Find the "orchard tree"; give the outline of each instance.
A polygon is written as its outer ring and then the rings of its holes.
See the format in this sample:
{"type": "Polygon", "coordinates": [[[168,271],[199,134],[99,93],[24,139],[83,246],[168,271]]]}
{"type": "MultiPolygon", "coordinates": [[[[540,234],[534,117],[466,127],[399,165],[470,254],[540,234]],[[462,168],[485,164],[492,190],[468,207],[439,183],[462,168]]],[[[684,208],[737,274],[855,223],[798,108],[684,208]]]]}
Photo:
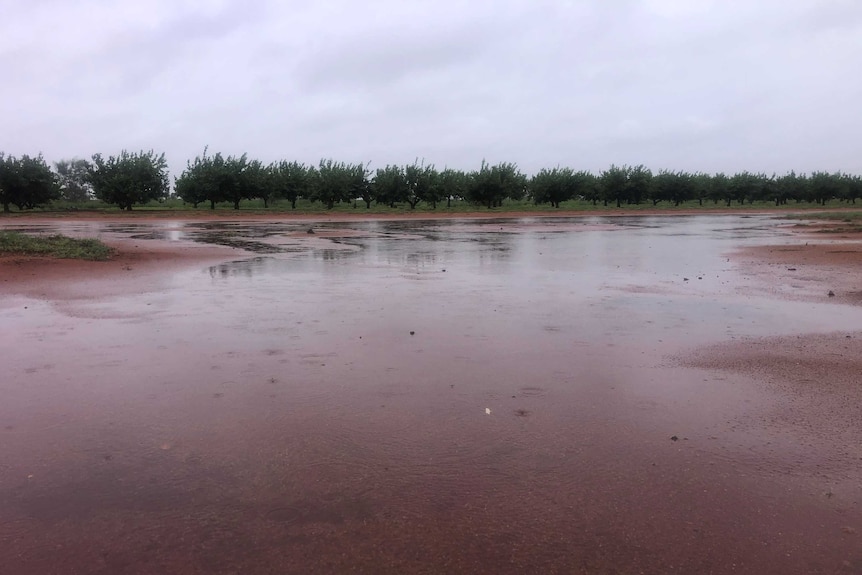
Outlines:
{"type": "Polygon", "coordinates": [[[535,204],[549,203],[556,208],[560,208],[560,203],[572,199],[574,193],[573,180],[574,174],[570,168],[555,168],[551,170],[542,169],[531,178],[529,187],[532,198],[535,204]]]}
{"type": "Polygon", "coordinates": [[[857,198],[862,198],[862,177],[855,175],[849,175],[845,174],[843,178],[845,186],[845,190],[843,198],[845,201],[849,201],[853,204],[855,204],[857,198]]]}
{"type": "Polygon", "coordinates": [[[372,183],[376,200],[380,205],[381,203],[394,208],[396,204],[403,201],[407,201],[409,189],[404,169],[396,165],[387,165],[386,167],[377,169],[375,177],[372,183]]]}
{"type": "Polygon", "coordinates": [[[844,184],[840,173],[832,174],[825,172],[816,171],[811,174],[810,181],[810,190],[811,196],[815,203],[821,205],[825,205],[828,200],[841,196],[844,184]]]}
{"type": "Polygon", "coordinates": [[[35,157],[24,155],[20,158],[5,156],[0,152],[0,203],[3,207],[3,212],[9,212],[12,204],[16,205],[19,210],[32,209],[60,198],[59,184],[56,176],[44,160],[41,154],[35,157]]]}
{"type": "Polygon", "coordinates": [[[313,169],[295,161],[289,162],[283,160],[271,165],[269,169],[272,176],[272,185],[275,196],[290,201],[292,210],[296,208],[297,199],[301,197],[309,197],[312,191],[313,169]]]}
{"type": "MultiPolygon", "coordinates": [[[[413,210],[420,201],[429,201],[433,194],[432,189],[436,172],[432,166],[427,166],[414,161],[414,163],[405,167],[404,172],[407,188],[407,195],[406,199],[413,210]]],[[[436,207],[436,198],[434,201],[436,207]]]]}
{"type": "Polygon", "coordinates": [[[614,200],[617,208],[621,207],[623,200],[627,198],[629,168],[625,166],[621,167],[612,164],[610,168],[601,173],[600,177],[601,191],[601,197],[605,206],[614,200]]]}
{"type": "Polygon", "coordinates": [[[650,195],[655,206],[659,201],[672,202],[675,206],[694,198],[697,192],[698,187],[696,176],[685,172],[673,172],[662,170],[656,175],[652,177],[651,191],[650,195]]]}
{"type": "Polygon", "coordinates": [[[230,198],[235,209],[239,209],[240,201],[244,199],[248,200],[259,198],[264,201],[264,206],[267,207],[272,196],[272,187],[270,173],[259,160],[248,161],[245,153],[240,159],[233,159],[236,163],[227,162],[233,171],[236,181],[236,185],[230,198]]]}
{"type": "Polygon", "coordinates": [[[57,161],[54,165],[59,178],[60,191],[62,199],[71,202],[84,202],[88,200],[92,197],[92,188],[88,180],[88,176],[91,165],[86,159],[74,159],[57,161]]]}
{"type": "Polygon", "coordinates": [[[447,208],[451,208],[451,203],[453,199],[463,199],[466,194],[468,180],[468,176],[462,171],[450,169],[446,168],[440,173],[437,179],[437,192],[441,199],[446,199],[447,203],[447,208]]]}
{"type": "Polygon", "coordinates": [[[730,178],[723,173],[715,173],[710,179],[708,185],[708,189],[706,192],[706,199],[713,201],[715,205],[720,201],[729,197],[730,178]]]}
{"type": "Polygon", "coordinates": [[[120,209],[131,210],[134,204],[144,204],[153,200],[162,200],[167,194],[169,187],[167,167],[164,154],[156,155],[152,150],[148,152],[130,153],[124,150],[117,156],[109,156],[106,160],[99,153],[92,156],[93,162],[88,171],[89,181],[97,198],[104,202],[117,205],[120,209]]]}
{"type": "Polygon", "coordinates": [[[633,168],[629,168],[627,172],[627,202],[638,205],[648,196],[650,189],[650,185],[652,178],[652,172],[641,164],[633,168]]]}
{"type": "Polygon", "coordinates": [[[370,171],[365,164],[360,163],[349,165],[348,186],[348,194],[349,198],[354,199],[360,198],[366,203],[366,207],[370,209],[370,204],[374,197],[374,192],[373,187],[369,179],[370,171]]]}
{"type": "Polygon", "coordinates": [[[186,202],[192,203],[196,207],[199,202],[209,201],[211,209],[215,209],[215,204],[221,202],[231,202],[236,210],[242,200],[257,196],[260,186],[264,185],[265,176],[262,165],[258,161],[248,162],[246,153],[238,157],[233,156],[223,157],[220,152],[208,157],[206,147],[202,157],[196,157],[194,162],[188,164],[187,168],[176,182],[177,194],[186,202]]]}
{"type": "Polygon", "coordinates": [[[175,178],[175,193],[186,203],[191,203],[195,209],[201,202],[210,201],[212,210],[214,209],[215,199],[214,158],[207,156],[207,148],[205,148],[202,156],[197,156],[193,162],[188,161],[186,168],[179,178],[175,178]]]}
{"type": "Polygon", "coordinates": [[[230,156],[223,159],[220,154],[215,154],[214,173],[216,181],[216,201],[225,201],[233,204],[234,209],[238,211],[240,202],[244,199],[249,199],[249,194],[251,187],[248,180],[242,176],[250,164],[245,153],[238,157],[230,156]]]}
{"type": "Polygon", "coordinates": [[[313,199],[320,201],[329,209],[333,208],[335,204],[349,200],[353,185],[352,177],[356,169],[356,165],[351,165],[341,162],[336,162],[331,159],[321,160],[317,172],[313,199]]]}
{"type": "Polygon", "coordinates": [[[729,181],[725,200],[727,207],[730,207],[732,201],[735,200],[741,205],[745,203],[746,199],[750,200],[759,196],[764,184],[764,176],[753,174],[747,171],[743,171],[732,176],[729,181]]]}
{"type": "Polygon", "coordinates": [[[501,206],[504,198],[519,199],[524,197],[527,185],[527,180],[514,163],[502,163],[492,166],[483,161],[480,169],[470,175],[467,190],[467,197],[472,203],[484,205],[490,208],[501,206]]]}

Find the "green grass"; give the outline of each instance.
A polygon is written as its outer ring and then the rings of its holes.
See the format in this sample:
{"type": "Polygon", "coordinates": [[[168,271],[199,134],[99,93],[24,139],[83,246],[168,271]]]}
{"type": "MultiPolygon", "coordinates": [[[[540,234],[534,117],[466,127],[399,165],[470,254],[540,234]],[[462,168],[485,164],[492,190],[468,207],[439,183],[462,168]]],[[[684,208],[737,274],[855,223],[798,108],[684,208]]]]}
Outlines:
{"type": "Polygon", "coordinates": [[[77,259],[101,261],[108,260],[114,250],[96,239],[76,239],[61,235],[41,236],[35,236],[9,231],[0,231],[0,255],[31,255],[46,256],[65,259],[77,259]]]}
{"type": "Polygon", "coordinates": [[[803,219],[818,220],[841,221],[848,223],[862,222],[862,211],[842,211],[840,212],[820,212],[801,214],[788,215],[787,219],[803,219]]]}
{"type": "MultiPolygon", "coordinates": [[[[125,211],[113,206],[96,200],[80,203],[57,201],[43,208],[23,211],[13,210],[8,216],[15,217],[29,214],[56,217],[72,217],[76,215],[97,214],[124,217],[155,215],[180,218],[197,214],[212,214],[224,217],[247,215],[325,215],[367,214],[383,216],[397,216],[403,214],[425,214],[429,216],[477,213],[502,214],[521,212],[548,215],[569,211],[585,212],[600,215],[604,213],[637,213],[645,210],[672,213],[684,210],[734,212],[767,211],[779,213],[811,210],[812,214],[800,217],[824,220],[824,207],[814,203],[802,202],[775,206],[774,202],[761,201],[742,204],[735,202],[729,207],[722,201],[716,203],[705,201],[702,206],[695,199],[675,206],[664,201],[654,206],[649,200],[638,205],[626,204],[619,208],[612,204],[605,206],[600,202],[595,206],[590,201],[574,200],[563,202],[559,209],[546,204],[536,205],[529,201],[504,200],[503,206],[490,209],[461,200],[453,201],[451,207],[447,207],[446,202],[439,203],[435,209],[422,202],[412,211],[406,203],[393,208],[373,203],[369,210],[362,201],[336,204],[331,210],[321,203],[300,199],[295,210],[286,200],[270,202],[269,206],[265,208],[262,200],[243,200],[239,210],[234,210],[232,204],[225,202],[216,204],[215,210],[210,210],[209,203],[202,203],[196,209],[174,197],[161,202],[153,201],[143,205],[136,205],[132,211],[125,211]]],[[[834,213],[834,219],[843,219],[862,212],[842,211],[834,213]]],[[[831,209],[846,209],[832,203],[831,209]]]]}

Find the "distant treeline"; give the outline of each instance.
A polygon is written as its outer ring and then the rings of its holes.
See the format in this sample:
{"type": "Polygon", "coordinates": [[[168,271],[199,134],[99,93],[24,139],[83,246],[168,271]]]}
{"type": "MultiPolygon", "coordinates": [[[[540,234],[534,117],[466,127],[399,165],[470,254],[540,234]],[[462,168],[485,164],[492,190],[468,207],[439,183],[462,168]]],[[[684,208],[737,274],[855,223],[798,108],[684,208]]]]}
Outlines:
{"type": "MultiPolygon", "coordinates": [[[[676,205],[691,201],[719,203],[773,202],[779,206],[791,201],[824,204],[832,199],[852,203],[862,196],[862,178],[856,175],[820,172],[782,175],[742,172],[731,175],[660,170],[657,174],[643,166],[612,166],[598,174],[566,168],[543,169],[528,178],[514,163],[483,164],[476,170],[467,172],[451,169],[437,170],[435,166],[418,161],[406,166],[391,165],[371,171],[366,165],[323,160],[316,166],[285,160],[267,164],[241,156],[208,155],[206,148],[174,181],[174,195],[194,207],[230,202],[237,210],[243,200],[262,200],[266,208],[275,200],[289,201],[294,209],[298,198],[320,203],[331,209],[338,203],[416,207],[420,203],[434,209],[440,204],[459,200],[490,208],[501,206],[505,200],[527,201],[559,207],[562,202],[578,200],[620,207],[624,205],[667,202],[676,205]]],[[[51,169],[41,155],[15,157],[0,153],[0,202],[7,213],[14,204],[20,211],[48,205],[57,200],[84,203],[94,199],[126,209],[172,196],[164,153],[123,151],[117,156],[94,155],[91,160],[75,159],[56,162],[51,169]]]]}

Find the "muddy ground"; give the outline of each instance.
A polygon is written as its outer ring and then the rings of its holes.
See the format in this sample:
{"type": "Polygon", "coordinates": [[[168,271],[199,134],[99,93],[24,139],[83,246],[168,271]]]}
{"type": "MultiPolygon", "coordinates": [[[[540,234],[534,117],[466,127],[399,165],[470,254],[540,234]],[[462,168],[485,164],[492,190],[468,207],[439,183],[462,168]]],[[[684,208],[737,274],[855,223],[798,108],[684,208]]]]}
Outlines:
{"type": "MultiPolygon", "coordinates": [[[[285,311],[262,299],[270,313],[222,315],[241,298],[254,303],[267,275],[211,300],[178,290],[169,273],[207,267],[230,280],[236,248],[116,237],[119,256],[111,262],[63,262],[13,257],[0,259],[0,346],[4,359],[0,406],[0,573],[862,573],[862,358],[862,332],[842,324],[839,329],[758,337],[693,337],[680,321],[649,331],[660,316],[621,314],[592,316],[558,298],[519,303],[500,298],[498,290],[480,307],[466,283],[451,310],[427,312],[395,287],[346,302],[318,294],[348,280],[334,274],[326,287],[284,286],[285,311]]],[[[776,241],[727,252],[729,289],[740,299],[775,298],[857,311],[862,280],[861,252],[854,238],[817,241],[777,234],[776,241]]],[[[421,296],[433,297],[449,273],[438,270],[409,277],[421,296]]],[[[680,288],[661,284],[631,291],[664,294],[680,288]]]]}

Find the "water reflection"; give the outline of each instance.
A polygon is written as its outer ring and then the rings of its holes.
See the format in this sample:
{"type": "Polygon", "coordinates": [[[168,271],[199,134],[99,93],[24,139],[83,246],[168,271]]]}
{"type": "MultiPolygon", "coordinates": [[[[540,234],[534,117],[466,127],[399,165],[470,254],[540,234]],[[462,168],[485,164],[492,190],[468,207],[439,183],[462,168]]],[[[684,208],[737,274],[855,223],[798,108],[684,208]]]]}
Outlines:
{"type": "MultiPolygon", "coordinates": [[[[862,308],[738,297],[739,274],[722,253],[766,240],[767,218],[707,217],[330,223],[309,224],[232,222],[113,225],[65,222],[39,229],[157,241],[229,242],[238,248],[232,262],[174,273],[159,289],[76,303],[78,316],[50,303],[14,300],[0,311],[8,331],[0,411],[3,439],[0,443],[0,524],[15,526],[15,546],[0,546],[0,556],[11,573],[125,572],[132,564],[153,572],[189,562],[189,549],[197,550],[193,571],[263,573],[288,564],[298,573],[364,571],[432,571],[443,556],[456,562],[437,571],[505,573],[569,572],[574,564],[595,572],[729,571],[719,560],[757,559],[769,548],[789,562],[813,540],[823,557],[845,557],[854,540],[841,536],[840,525],[858,523],[857,511],[836,512],[820,499],[807,508],[787,498],[786,469],[801,469],[770,450],[775,437],[759,436],[754,451],[733,442],[751,440],[752,426],[736,433],[736,413],[748,408],[752,387],[662,365],[664,358],[684,346],[745,336],[858,328],[862,308]],[[686,538],[693,517],[707,520],[711,547],[686,538]],[[784,512],[827,526],[833,537],[811,537],[784,512]],[[584,562],[581,550],[599,550],[596,562],[584,562]],[[692,440],[673,443],[667,438],[684,430],[692,440]]],[[[817,472],[832,457],[816,453],[817,472]]]]}

